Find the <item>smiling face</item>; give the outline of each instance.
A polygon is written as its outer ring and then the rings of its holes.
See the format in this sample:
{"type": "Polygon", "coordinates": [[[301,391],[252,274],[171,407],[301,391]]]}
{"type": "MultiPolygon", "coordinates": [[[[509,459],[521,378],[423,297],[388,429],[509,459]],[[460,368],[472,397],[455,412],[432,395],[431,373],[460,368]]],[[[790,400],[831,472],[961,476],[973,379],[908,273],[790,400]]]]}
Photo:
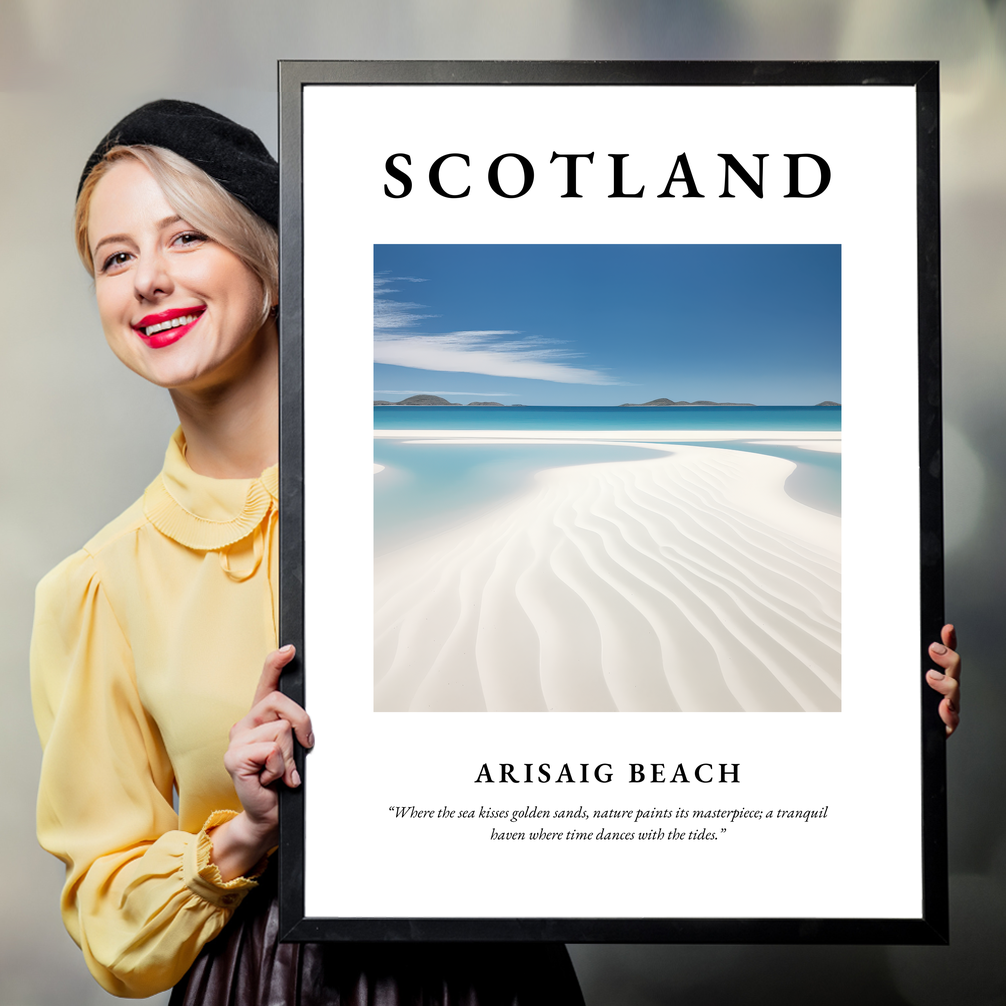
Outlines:
{"type": "Polygon", "coordinates": [[[190,226],[175,213],[150,171],[136,159],[126,158],[113,163],[96,184],[90,201],[87,235],[94,266],[97,301],[105,335],[112,350],[127,367],[153,383],[166,388],[199,392],[239,379],[261,353],[261,341],[276,337],[273,324],[262,325],[263,286],[257,276],[235,253],[190,226]]]}

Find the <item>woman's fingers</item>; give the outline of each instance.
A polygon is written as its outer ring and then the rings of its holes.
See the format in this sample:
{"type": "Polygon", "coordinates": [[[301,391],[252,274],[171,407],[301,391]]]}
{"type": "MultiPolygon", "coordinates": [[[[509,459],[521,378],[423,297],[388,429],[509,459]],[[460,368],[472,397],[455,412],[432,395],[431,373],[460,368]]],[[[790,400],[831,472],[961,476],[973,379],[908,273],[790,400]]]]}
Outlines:
{"type": "Polygon", "coordinates": [[[266,786],[284,777],[287,763],[280,745],[273,743],[264,763],[259,778],[261,785],[266,786]]]}
{"type": "Polygon", "coordinates": [[[270,693],[276,691],[282,671],[295,655],[296,651],[294,645],[287,645],[270,653],[265,660],[260,678],[252,704],[253,708],[270,693]]]}
{"type": "Polygon", "coordinates": [[[267,786],[283,776],[286,765],[281,745],[273,740],[261,740],[233,746],[227,750],[224,760],[225,766],[236,783],[257,781],[258,786],[267,786]]]}
{"type": "Polygon", "coordinates": [[[944,697],[939,706],[939,714],[945,725],[947,737],[951,735],[958,726],[960,718],[960,683],[961,657],[956,651],[957,640],[954,625],[947,624],[941,631],[941,643],[931,643],[929,650],[930,657],[943,670],[931,669],[926,674],[927,684],[944,697]]]}
{"type": "Polygon", "coordinates": [[[941,637],[942,643],[950,649],[957,650],[957,639],[955,626],[951,624],[943,625],[941,632],[941,637]]]}
{"type": "Polygon", "coordinates": [[[941,635],[943,642],[929,644],[929,654],[932,660],[941,668],[945,675],[957,681],[960,674],[961,658],[954,648],[956,644],[956,634],[952,625],[948,625],[943,628],[941,635]]]}
{"type": "Polygon", "coordinates": [[[268,694],[251,709],[249,713],[232,728],[231,737],[265,723],[281,720],[288,722],[293,728],[301,744],[305,747],[313,747],[314,739],[310,717],[302,707],[281,692],[275,691],[268,694]]]}
{"type": "Polygon", "coordinates": [[[284,719],[276,719],[259,725],[235,735],[232,739],[231,750],[238,752],[238,757],[242,757],[244,752],[254,751],[259,761],[259,780],[262,785],[268,785],[281,777],[287,786],[294,788],[299,787],[301,780],[295,764],[291,725],[284,719]],[[261,745],[269,745],[278,752],[279,761],[272,759],[265,762],[266,749],[261,745]]]}
{"type": "Polygon", "coordinates": [[[269,654],[265,660],[251,710],[230,730],[230,742],[225,758],[225,766],[232,777],[243,807],[253,817],[271,821],[275,814],[276,793],[270,791],[271,784],[281,780],[292,789],[302,785],[294,756],[294,734],[305,747],[312,747],[314,742],[310,718],[302,707],[277,689],[282,670],[296,654],[293,646],[286,646],[269,654]]]}
{"type": "Polygon", "coordinates": [[[283,670],[297,652],[292,644],[271,652],[266,658],[249,714],[236,724],[232,732],[249,728],[273,719],[283,718],[291,723],[301,744],[305,747],[313,747],[314,739],[310,718],[303,708],[278,690],[279,680],[283,670]]]}
{"type": "MultiPolygon", "coordinates": [[[[286,646],[269,654],[265,660],[251,710],[230,730],[230,742],[224,757],[224,764],[232,779],[245,816],[233,819],[250,822],[257,835],[267,835],[266,846],[274,844],[278,826],[278,795],[274,783],[283,780],[287,786],[295,788],[302,784],[294,759],[294,733],[308,747],[313,745],[310,718],[298,704],[278,691],[280,676],[295,654],[294,646],[286,646]]],[[[224,825],[214,833],[227,832],[224,825]]]]}
{"type": "Polygon", "coordinates": [[[959,724],[960,718],[958,703],[958,687],[957,682],[945,676],[940,676],[938,672],[931,670],[927,674],[927,683],[944,696],[938,707],[939,715],[945,726],[948,737],[953,733],[959,724]]]}
{"type": "Polygon", "coordinates": [[[929,649],[929,654],[932,660],[937,663],[944,673],[955,681],[959,680],[961,660],[957,652],[937,643],[932,643],[929,649]]]}
{"type": "Polygon", "coordinates": [[[313,747],[314,743],[311,719],[304,709],[289,697],[278,691],[270,694],[249,714],[255,717],[261,722],[279,718],[286,720],[293,728],[301,744],[305,747],[313,747]]]}
{"type": "Polygon", "coordinates": [[[953,711],[959,711],[958,701],[959,691],[959,682],[947,674],[932,669],[927,672],[927,680],[933,689],[945,697],[953,711]]]}

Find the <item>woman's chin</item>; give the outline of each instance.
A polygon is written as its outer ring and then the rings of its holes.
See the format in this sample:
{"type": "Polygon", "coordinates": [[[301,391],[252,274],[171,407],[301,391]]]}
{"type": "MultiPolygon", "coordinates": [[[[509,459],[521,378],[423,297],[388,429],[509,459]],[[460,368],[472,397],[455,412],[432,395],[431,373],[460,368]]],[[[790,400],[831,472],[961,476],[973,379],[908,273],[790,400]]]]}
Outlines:
{"type": "Polygon", "coordinates": [[[175,358],[167,358],[153,360],[147,359],[124,361],[132,371],[152,384],[167,390],[184,390],[188,388],[194,389],[213,382],[211,375],[217,368],[196,360],[186,359],[180,354],[175,358]]]}
{"type": "Polygon", "coordinates": [[[195,332],[163,347],[109,339],[109,343],[116,356],[133,372],[153,384],[171,391],[218,394],[223,386],[240,382],[269,353],[261,347],[268,345],[275,350],[276,336],[274,324],[269,324],[244,333],[243,337],[230,340],[215,338],[195,338],[195,332]]]}

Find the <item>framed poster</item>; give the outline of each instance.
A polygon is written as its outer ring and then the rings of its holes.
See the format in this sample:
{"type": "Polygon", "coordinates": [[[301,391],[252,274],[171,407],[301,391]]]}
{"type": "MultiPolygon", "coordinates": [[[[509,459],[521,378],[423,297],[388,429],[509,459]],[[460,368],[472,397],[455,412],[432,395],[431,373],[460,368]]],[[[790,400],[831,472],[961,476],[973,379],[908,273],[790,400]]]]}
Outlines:
{"type": "Polygon", "coordinates": [[[924,678],[927,646],[942,626],[937,68],[934,64],[321,63],[281,63],[282,639],[298,644],[298,660],[284,687],[312,713],[318,745],[301,763],[304,789],[282,795],[281,908],[287,939],[939,942],[947,938],[943,728],[924,678]]]}

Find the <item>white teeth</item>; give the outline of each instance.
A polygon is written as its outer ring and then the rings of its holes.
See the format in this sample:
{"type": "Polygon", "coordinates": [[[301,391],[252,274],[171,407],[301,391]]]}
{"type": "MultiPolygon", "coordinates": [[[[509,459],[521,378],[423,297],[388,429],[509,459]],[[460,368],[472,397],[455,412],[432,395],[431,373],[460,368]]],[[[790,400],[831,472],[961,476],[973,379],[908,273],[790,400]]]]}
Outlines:
{"type": "Polygon", "coordinates": [[[162,331],[182,326],[190,323],[196,320],[199,314],[191,314],[172,319],[143,329],[145,337],[149,337],[162,331]]]}

